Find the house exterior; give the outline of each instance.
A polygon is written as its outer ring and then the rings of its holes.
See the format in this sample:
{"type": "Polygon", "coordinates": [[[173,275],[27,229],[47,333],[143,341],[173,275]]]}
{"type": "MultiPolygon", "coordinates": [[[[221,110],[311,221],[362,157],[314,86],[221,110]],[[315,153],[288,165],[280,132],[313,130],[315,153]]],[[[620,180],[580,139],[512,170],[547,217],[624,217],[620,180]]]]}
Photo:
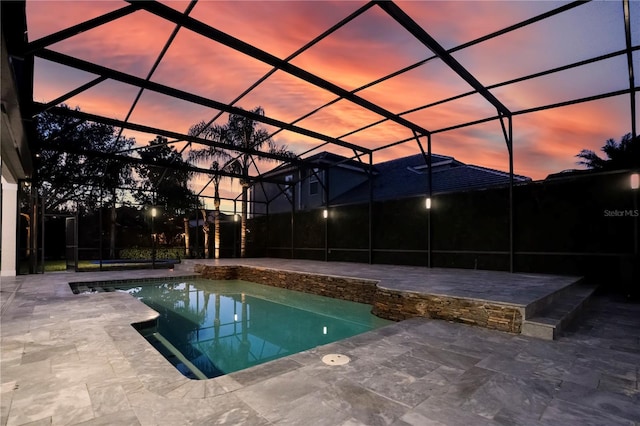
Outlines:
{"type": "MultiPolygon", "coordinates": [[[[358,204],[368,202],[372,191],[373,201],[382,201],[428,195],[429,184],[429,168],[422,153],[376,164],[370,169],[369,164],[327,152],[323,152],[305,159],[311,166],[307,169],[291,166],[274,170],[264,175],[292,183],[288,188],[281,185],[265,183],[251,187],[249,199],[253,200],[251,214],[258,215],[289,212],[294,206],[296,211],[317,209],[327,205],[326,187],[328,191],[328,205],[358,204]],[[370,174],[372,189],[368,180],[370,174]]],[[[432,194],[488,188],[509,184],[509,173],[461,162],[452,157],[432,154],[431,158],[432,194]]],[[[514,175],[514,183],[521,183],[532,181],[529,177],[514,175]]]]}
{"type": "Polygon", "coordinates": [[[258,184],[250,188],[251,215],[261,215],[269,213],[280,213],[292,210],[291,200],[295,197],[295,210],[309,210],[321,207],[326,204],[326,192],[324,188],[328,189],[328,197],[330,201],[360,185],[367,182],[369,165],[361,163],[356,160],[351,160],[339,155],[327,152],[322,152],[306,159],[310,166],[306,169],[294,166],[290,166],[265,173],[266,176],[293,183],[289,188],[277,184],[269,183],[258,184]]]}
{"type": "Polygon", "coordinates": [[[1,41],[1,90],[2,118],[0,143],[1,147],[0,158],[1,167],[0,206],[0,276],[5,277],[15,276],[17,272],[17,252],[18,238],[16,230],[19,224],[18,203],[18,192],[19,180],[29,178],[32,170],[31,155],[27,141],[27,134],[25,130],[19,100],[18,85],[7,48],[5,34],[3,30],[1,41]]]}

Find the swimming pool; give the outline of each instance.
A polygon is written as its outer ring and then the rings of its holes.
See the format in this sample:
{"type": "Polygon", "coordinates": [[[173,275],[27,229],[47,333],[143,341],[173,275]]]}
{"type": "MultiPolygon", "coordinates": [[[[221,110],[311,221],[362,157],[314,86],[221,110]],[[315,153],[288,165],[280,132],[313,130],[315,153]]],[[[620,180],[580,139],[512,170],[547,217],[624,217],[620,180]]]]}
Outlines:
{"type": "Polygon", "coordinates": [[[370,305],[346,301],[237,280],[221,281],[202,279],[132,283],[120,283],[113,285],[115,289],[128,292],[161,314],[153,327],[139,328],[140,333],[160,351],[185,377],[201,379],[216,377],[359,334],[392,323],[372,315],[370,305]]]}

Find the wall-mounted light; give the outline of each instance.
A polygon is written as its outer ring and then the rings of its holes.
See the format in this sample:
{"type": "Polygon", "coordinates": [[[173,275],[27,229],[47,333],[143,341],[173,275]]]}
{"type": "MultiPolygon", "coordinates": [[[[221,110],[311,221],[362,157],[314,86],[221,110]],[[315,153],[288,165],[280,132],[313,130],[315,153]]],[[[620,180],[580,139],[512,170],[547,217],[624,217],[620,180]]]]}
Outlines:
{"type": "Polygon", "coordinates": [[[328,331],[326,326],[324,326],[323,329],[323,335],[326,335],[328,331]]]}
{"type": "Polygon", "coordinates": [[[431,209],[431,199],[432,198],[428,197],[426,199],[425,205],[426,203],[426,209],[431,209]]]}
{"type": "Polygon", "coordinates": [[[238,214],[234,214],[234,222],[238,222],[238,219],[239,215],[238,214]]]}
{"type": "Polygon", "coordinates": [[[630,183],[631,189],[636,190],[640,187],[640,176],[638,173],[634,173],[630,175],[630,183]]]}
{"type": "Polygon", "coordinates": [[[157,211],[155,207],[151,209],[151,216],[155,218],[157,214],[157,211]]]}
{"type": "Polygon", "coordinates": [[[238,321],[238,315],[236,314],[234,314],[234,321],[238,321]]]}
{"type": "Polygon", "coordinates": [[[326,219],[328,218],[328,211],[329,210],[325,209],[323,211],[323,218],[326,219]]]}

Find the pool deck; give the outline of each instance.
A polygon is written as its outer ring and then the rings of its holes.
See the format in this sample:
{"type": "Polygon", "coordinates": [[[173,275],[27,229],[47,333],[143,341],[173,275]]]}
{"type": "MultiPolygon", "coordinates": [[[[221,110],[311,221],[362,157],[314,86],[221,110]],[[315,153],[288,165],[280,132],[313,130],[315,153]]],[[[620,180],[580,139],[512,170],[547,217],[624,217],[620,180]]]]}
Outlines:
{"type": "MultiPolygon", "coordinates": [[[[577,325],[554,342],[447,321],[413,318],[367,333],[215,379],[194,382],[183,377],[129,325],[155,317],[155,312],[125,293],[72,294],[68,282],[187,275],[193,271],[193,262],[185,262],[174,270],[60,273],[2,278],[0,330],[0,425],[139,425],[233,424],[244,425],[501,425],[511,424],[552,425],[640,425],[640,306],[611,296],[596,296],[577,325]],[[327,366],[320,359],[330,353],[346,354],[352,361],[343,366],[327,366]]],[[[480,271],[415,270],[431,277],[429,287],[477,298],[523,304],[551,290],[530,280],[529,288],[512,284],[526,276],[480,271]],[[502,274],[512,278],[505,281],[494,279],[502,274]]],[[[406,291],[424,291],[424,284],[412,278],[407,267],[288,261],[275,259],[250,259],[255,266],[378,279],[382,285],[406,291]]],[[[552,279],[548,286],[563,285],[552,279]]]]}
{"type": "Polygon", "coordinates": [[[185,266],[198,264],[217,265],[242,265],[272,269],[375,280],[380,287],[400,291],[450,296],[477,300],[497,302],[524,307],[579,280],[579,277],[557,275],[513,273],[496,271],[461,269],[433,268],[390,265],[376,265],[342,262],[324,262],[300,260],[265,258],[197,260],[185,260],[185,266]]]}
{"type": "MultiPolygon", "coordinates": [[[[208,265],[206,273],[214,267],[224,270],[231,266],[244,266],[239,277],[251,281],[314,293],[314,287],[321,290],[318,294],[373,304],[373,313],[386,319],[399,320],[417,317],[452,320],[482,327],[552,339],[578,310],[593,290],[593,286],[582,286],[580,277],[543,274],[512,273],[496,271],[360,264],[341,262],[325,262],[284,259],[231,259],[199,261],[186,261],[187,265],[208,265]],[[326,280],[316,278],[316,276],[339,278],[341,285],[349,285],[352,291],[326,280]],[[372,284],[363,287],[363,279],[372,284]],[[542,315],[548,311],[553,311],[551,315],[542,315]],[[278,271],[271,274],[267,270],[278,271]],[[364,294],[361,300],[357,297],[364,294]]],[[[210,276],[217,275],[214,271],[210,276]]]]}

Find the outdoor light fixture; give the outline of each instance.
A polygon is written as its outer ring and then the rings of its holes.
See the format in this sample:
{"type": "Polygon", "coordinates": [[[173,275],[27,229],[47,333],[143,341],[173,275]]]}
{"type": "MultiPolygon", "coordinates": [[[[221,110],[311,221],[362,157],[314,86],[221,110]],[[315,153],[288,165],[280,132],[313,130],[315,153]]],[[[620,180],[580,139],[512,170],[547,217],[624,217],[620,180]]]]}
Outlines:
{"type": "Polygon", "coordinates": [[[326,326],[324,326],[323,329],[323,334],[326,335],[328,331],[326,326]]]}
{"type": "Polygon", "coordinates": [[[157,214],[157,211],[155,207],[151,209],[151,216],[155,218],[157,214]]]}
{"type": "Polygon", "coordinates": [[[323,211],[323,218],[326,219],[328,218],[328,211],[329,210],[325,209],[323,211]]]}
{"type": "Polygon", "coordinates": [[[234,222],[237,222],[238,220],[238,215],[236,214],[234,214],[234,222]]]}
{"type": "Polygon", "coordinates": [[[630,175],[630,183],[631,189],[636,190],[640,187],[640,176],[638,173],[634,173],[630,175]]]}
{"type": "Polygon", "coordinates": [[[238,315],[236,314],[234,314],[234,321],[238,321],[238,315]]]}
{"type": "Polygon", "coordinates": [[[432,198],[428,197],[426,199],[426,209],[431,209],[431,199],[432,198]]]}

